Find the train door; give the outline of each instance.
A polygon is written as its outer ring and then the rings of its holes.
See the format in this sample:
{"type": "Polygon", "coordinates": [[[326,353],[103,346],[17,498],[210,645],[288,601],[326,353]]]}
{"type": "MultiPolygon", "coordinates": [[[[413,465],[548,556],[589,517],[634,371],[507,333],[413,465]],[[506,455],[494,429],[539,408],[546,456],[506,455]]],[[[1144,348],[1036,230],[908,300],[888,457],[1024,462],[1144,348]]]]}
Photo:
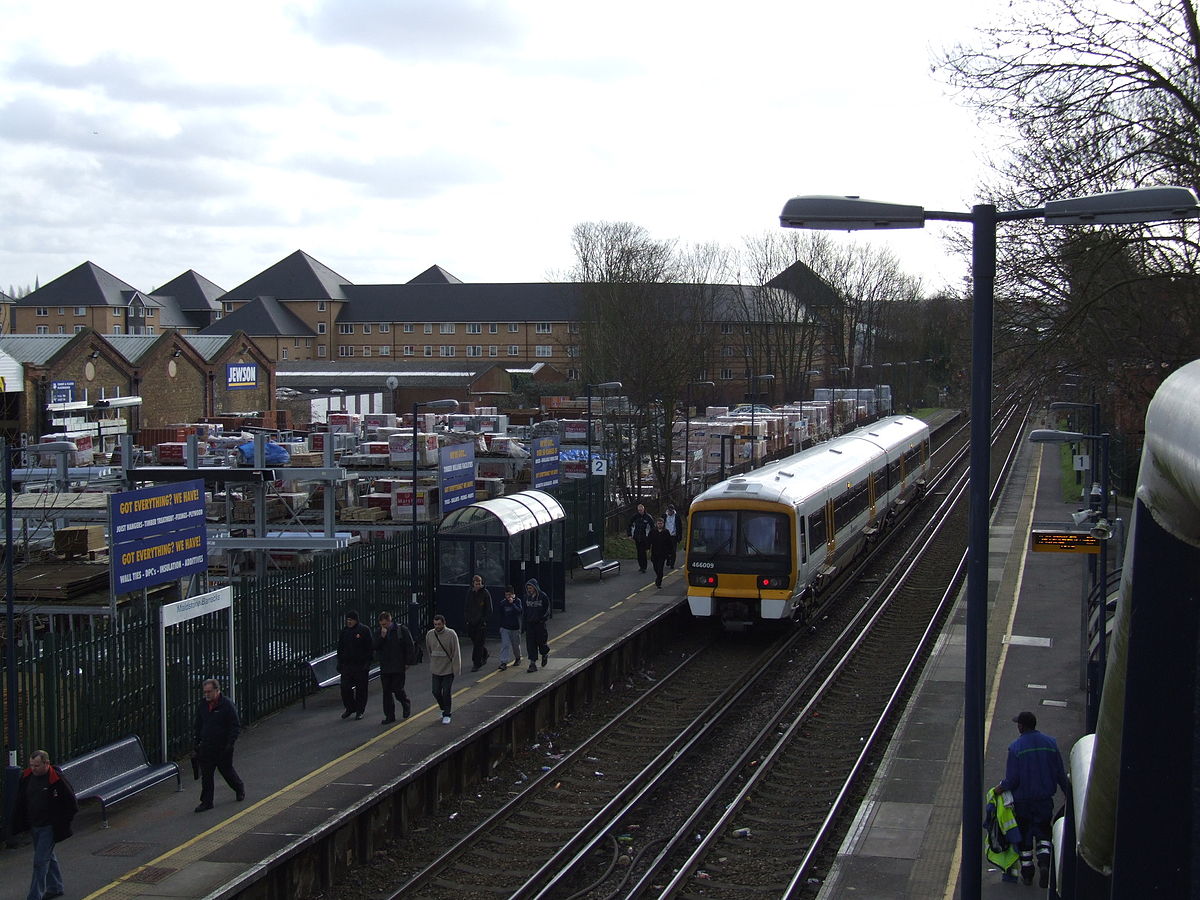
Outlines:
{"type": "Polygon", "coordinates": [[[827,554],[831,556],[836,549],[837,543],[834,500],[831,498],[826,500],[825,507],[826,533],[826,538],[827,554]]]}

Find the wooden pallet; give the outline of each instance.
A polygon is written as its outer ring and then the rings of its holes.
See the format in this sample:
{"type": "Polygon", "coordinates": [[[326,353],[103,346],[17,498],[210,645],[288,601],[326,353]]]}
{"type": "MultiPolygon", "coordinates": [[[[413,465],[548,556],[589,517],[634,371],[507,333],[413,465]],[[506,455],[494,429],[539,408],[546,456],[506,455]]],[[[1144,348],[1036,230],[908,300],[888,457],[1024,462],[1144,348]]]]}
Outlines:
{"type": "Polygon", "coordinates": [[[343,522],[377,522],[382,521],[388,518],[388,512],[382,509],[374,507],[348,507],[340,511],[340,517],[343,522]]]}

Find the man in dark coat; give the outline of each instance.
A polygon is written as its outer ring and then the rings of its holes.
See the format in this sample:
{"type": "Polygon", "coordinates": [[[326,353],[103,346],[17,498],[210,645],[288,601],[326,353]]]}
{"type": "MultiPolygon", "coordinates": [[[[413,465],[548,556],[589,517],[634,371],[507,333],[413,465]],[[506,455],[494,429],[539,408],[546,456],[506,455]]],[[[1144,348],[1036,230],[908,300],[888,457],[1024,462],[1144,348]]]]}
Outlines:
{"type": "Polygon", "coordinates": [[[683,515],[678,512],[673,504],[667,503],[663,517],[666,529],[672,536],[675,545],[666,561],[667,567],[673,570],[676,566],[676,556],[679,545],[684,537],[685,519],[683,515]]]}
{"type": "Polygon", "coordinates": [[[665,566],[668,560],[672,559],[675,553],[675,538],[666,530],[664,518],[658,518],[648,540],[651,560],[655,573],[655,586],[661,589],[665,566]]]}
{"type": "Polygon", "coordinates": [[[645,573],[647,569],[647,551],[649,547],[649,537],[654,525],[654,520],[646,511],[645,504],[639,503],[634,515],[631,519],[628,531],[629,535],[634,541],[637,551],[637,558],[640,572],[645,573]]]}
{"type": "Polygon", "coordinates": [[[380,678],[383,695],[382,701],[384,716],[381,725],[395,722],[395,700],[400,699],[404,719],[411,715],[411,702],[405,691],[406,666],[414,661],[415,653],[412,636],[406,626],[394,622],[389,612],[381,612],[378,618],[379,629],[375,634],[373,642],[380,668],[380,678]]]}
{"type": "Polygon", "coordinates": [[[71,822],[77,810],[77,801],[73,789],[58,767],[52,765],[45,750],[36,750],[30,756],[29,767],[22,772],[18,785],[13,813],[12,834],[18,834],[26,830],[31,830],[34,848],[33,871],[28,898],[55,898],[63,895],[64,887],[61,870],[54,851],[55,843],[71,836],[71,822]]]}
{"type": "Polygon", "coordinates": [[[489,592],[484,588],[482,577],[475,574],[465,600],[465,619],[468,633],[473,645],[472,659],[473,663],[472,672],[479,671],[487,661],[489,655],[486,646],[486,635],[488,621],[492,613],[492,599],[489,592]]]}
{"type": "Polygon", "coordinates": [[[245,785],[233,766],[234,745],[240,733],[240,720],[235,705],[221,693],[219,683],[214,679],[207,679],[202,684],[203,699],[198,703],[194,721],[194,745],[201,776],[201,803],[194,809],[197,813],[212,809],[214,796],[214,771],[219,770],[226,783],[235,793],[236,801],[241,802],[245,797],[245,785]]]}
{"type": "Polygon", "coordinates": [[[536,579],[531,579],[526,582],[526,590],[523,602],[524,616],[524,626],[526,634],[526,647],[530,662],[527,672],[536,672],[538,655],[540,651],[542,667],[546,666],[549,654],[547,622],[551,614],[550,599],[536,579]]]}
{"type": "Polygon", "coordinates": [[[361,720],[366,709],[369,673],[374,649],[372,632],[359,621],[358,612],[351,610],[345,614],[345,626],[340,633],[336,652],[337,670],[340,675],[341,698],[345,709],[341,717],[345,719],[354,714],[356,720],[361,720]]]}

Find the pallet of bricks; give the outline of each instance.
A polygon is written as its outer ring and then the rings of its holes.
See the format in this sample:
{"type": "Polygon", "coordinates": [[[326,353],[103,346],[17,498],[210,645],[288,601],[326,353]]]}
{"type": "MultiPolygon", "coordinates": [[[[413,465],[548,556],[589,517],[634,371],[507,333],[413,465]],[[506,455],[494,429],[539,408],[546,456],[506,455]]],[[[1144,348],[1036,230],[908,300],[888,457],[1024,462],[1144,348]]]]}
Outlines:
{"type": "MultiPolygon", "coordinates": [[[[284,499],[274,496],[266,498],[266,521],[272,522],[285,520],[289,518],[289,509],[284,499]]],[[[253,500],[236,500],[233,506],[233,521],[240,522],[253,522],[255,518],[255,504],[253,500]]]]}
{"type": "Polygon", "coordinates": [[[359,523],[366,522],[379,522],[388,518],[388,513],[384,509],[370,506],[350,506],[341,510],[339,516],[342,521],[359,523]]]}

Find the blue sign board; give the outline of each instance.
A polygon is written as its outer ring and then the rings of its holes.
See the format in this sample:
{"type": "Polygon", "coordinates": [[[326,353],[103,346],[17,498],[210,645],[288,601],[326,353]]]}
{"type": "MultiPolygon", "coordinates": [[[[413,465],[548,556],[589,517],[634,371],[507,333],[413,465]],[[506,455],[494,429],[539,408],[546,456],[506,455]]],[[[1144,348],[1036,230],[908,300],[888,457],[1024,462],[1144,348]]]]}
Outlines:
{"type": "Polygon", "coordinates": [[[227,375],[226,390],[254,389],[258,386],[258,366],[254,363],[237,363],[235,364],[227,364],[227,375]]]}
{"type": "Polygon", "coordinates": [[[207,534],[204,515],[205,507],[204,480],[157,486],[113,494],[110,498],[110,517],[112,589],[118,594],[141,589],[203,571],[207,568],[207,534]]]}
{"type": "Polygon", "coordinates": [[[475,503],[475,448],[473,442],[442,447],[439,451],[440,489],[443,514],[475,503]]]}
{"type": "Polygon", "coordinates": [[[75,381],[52,381],[50,388],[50,403],[69,403],[74,401],[74,397],[75,381]]]}
{"type": "Polygon", "coordinates": [[[541,489],[557,486],[560,482],[559,438],[555,436],[535,438],[532,444],[533,457],[532,488],[541,489]]]}

